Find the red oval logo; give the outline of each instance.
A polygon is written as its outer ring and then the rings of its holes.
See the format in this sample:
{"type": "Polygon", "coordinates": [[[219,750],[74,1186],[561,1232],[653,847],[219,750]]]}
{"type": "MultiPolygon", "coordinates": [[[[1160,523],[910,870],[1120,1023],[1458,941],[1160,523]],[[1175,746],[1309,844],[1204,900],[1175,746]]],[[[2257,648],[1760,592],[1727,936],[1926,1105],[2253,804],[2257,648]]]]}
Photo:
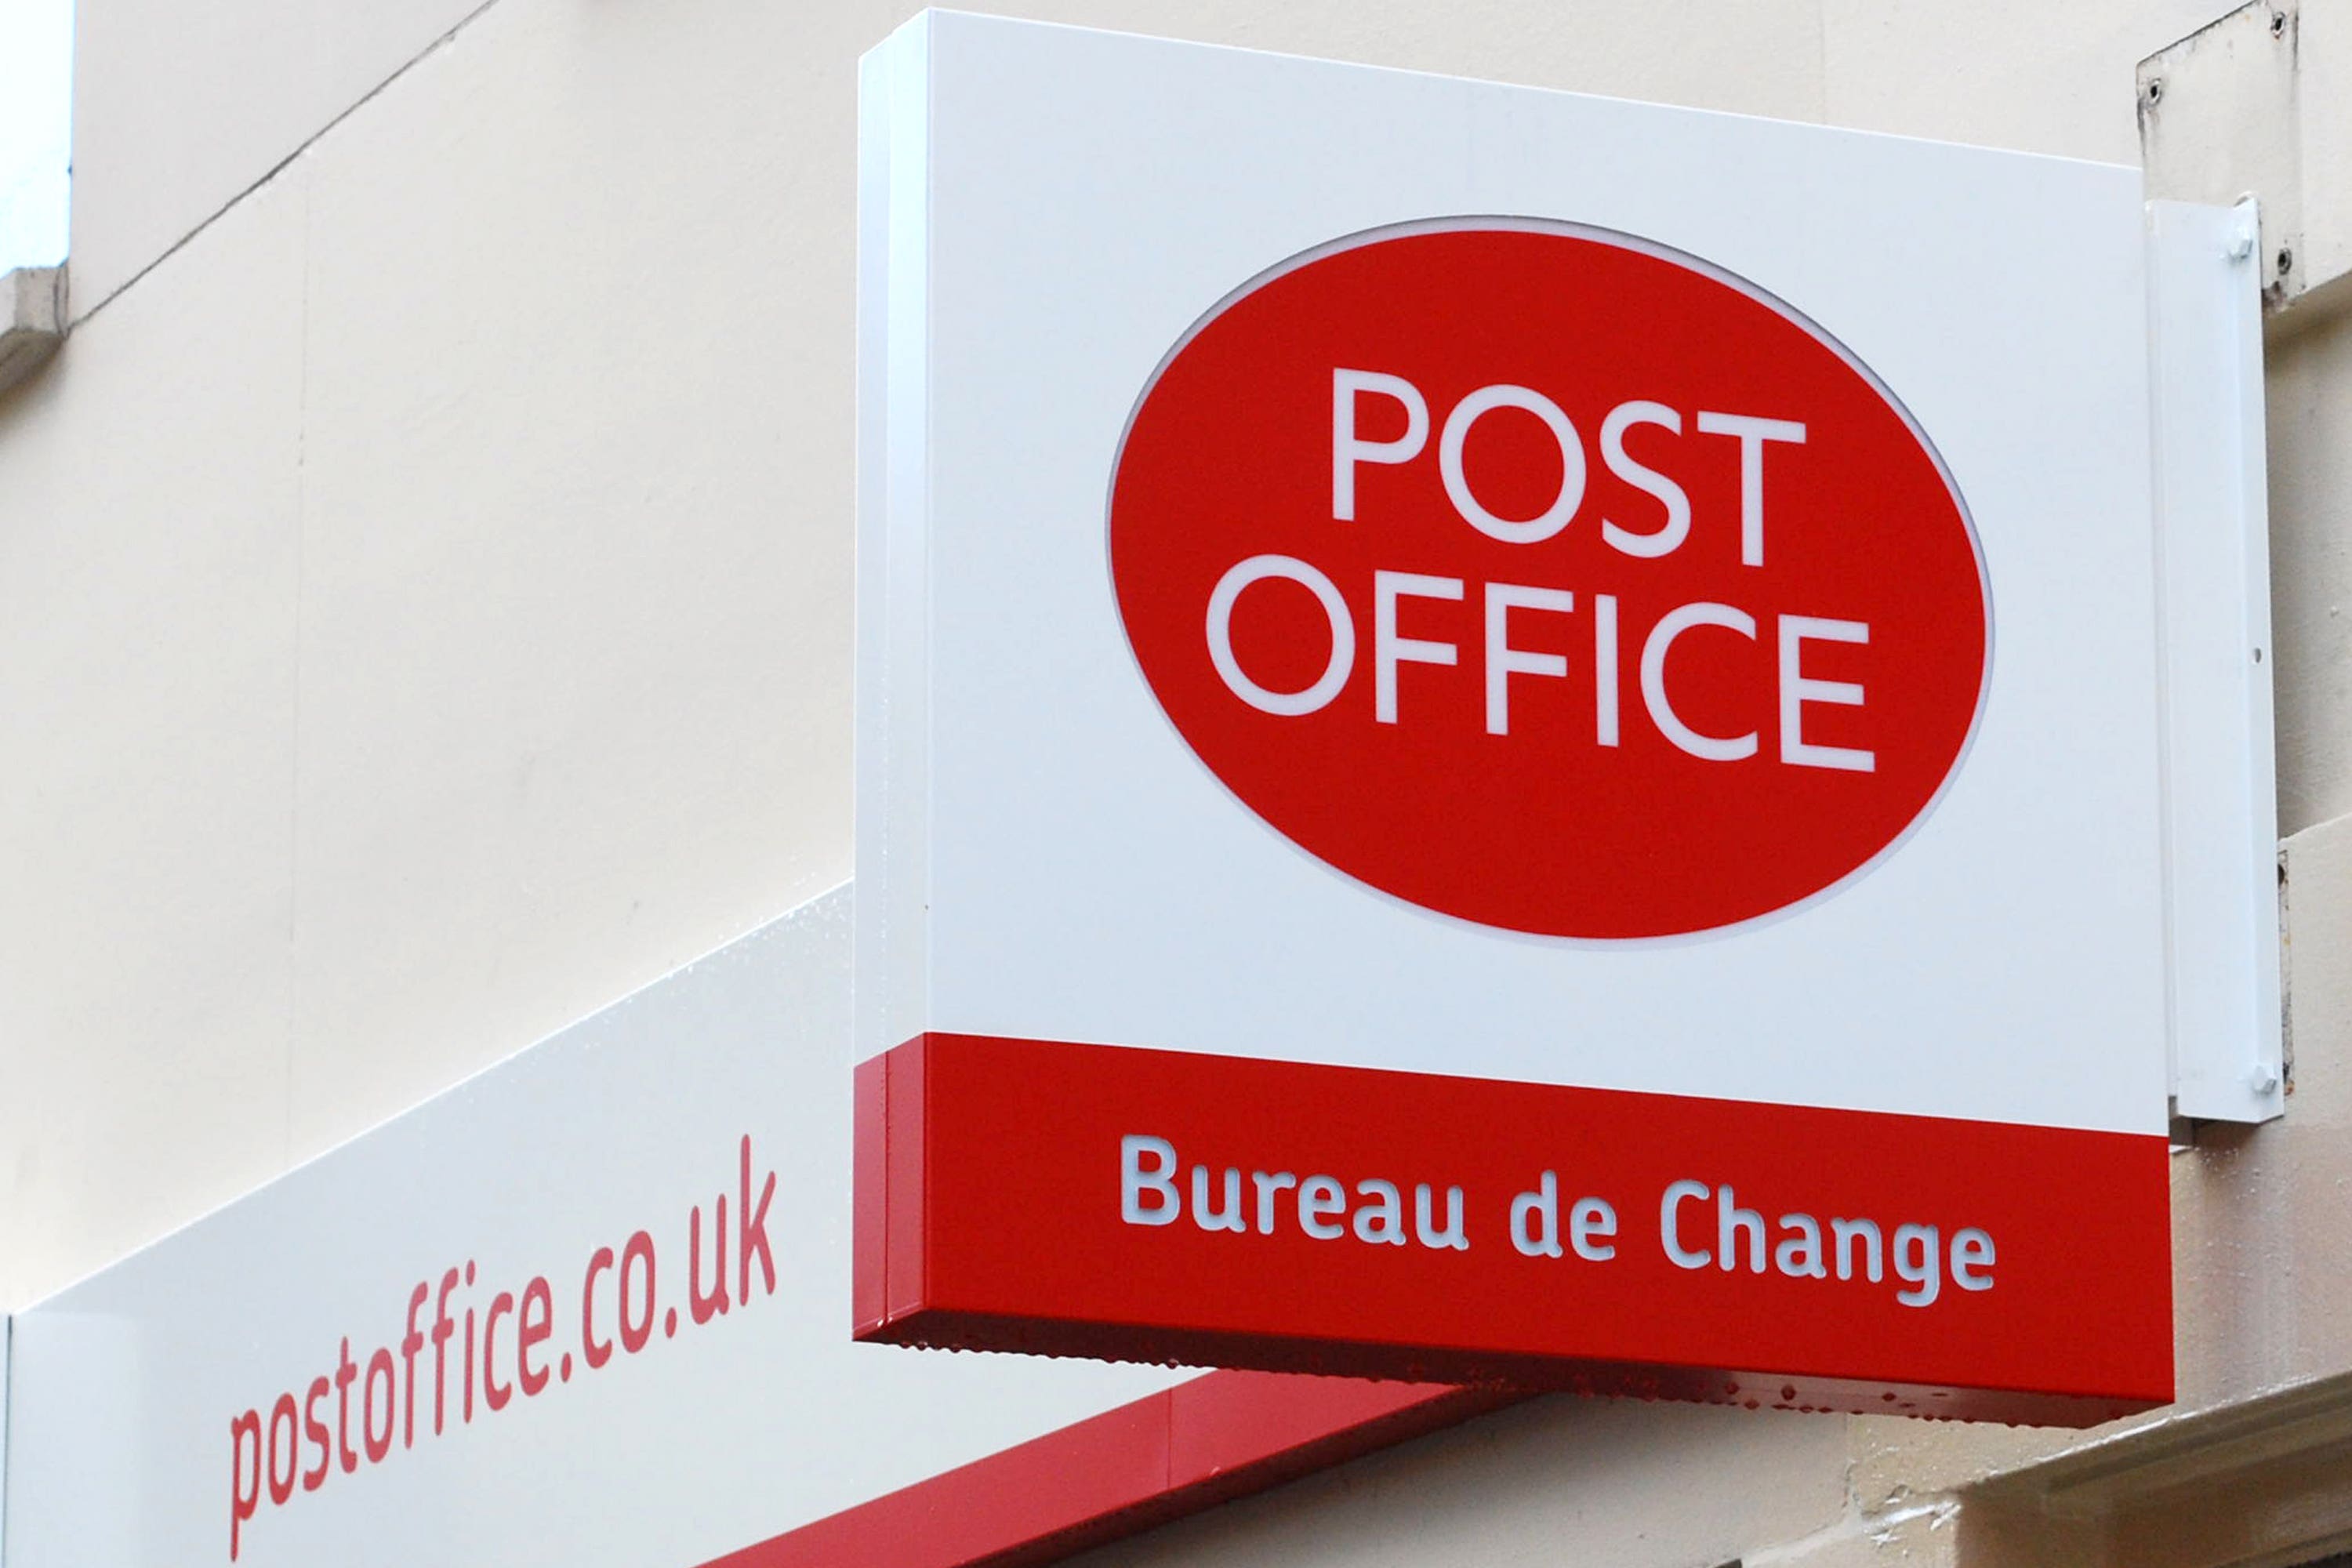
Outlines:
{"type": "Polygon", "coordinates": [[[1488,926],[1576,939],[1648,939],[1713,930],[1763,917],[1836,888],[1884,856],[1934,803],[1964,754],[1987,688],[1990,610],[1979,552],[1959,493],[1916,422],[1855,357],[1787,305],[1722,269],[1635,237],[1570,225],[1486,218],[1385,228],[1307,253],[1253,280],[1193,327],[1145,389],[1118,454],[1110,503],[1109,552],[1118,608],[1142,673],[1183,740],[1237,798],[1293,843],[1347,875],[1421,907],[1488,926]]]}

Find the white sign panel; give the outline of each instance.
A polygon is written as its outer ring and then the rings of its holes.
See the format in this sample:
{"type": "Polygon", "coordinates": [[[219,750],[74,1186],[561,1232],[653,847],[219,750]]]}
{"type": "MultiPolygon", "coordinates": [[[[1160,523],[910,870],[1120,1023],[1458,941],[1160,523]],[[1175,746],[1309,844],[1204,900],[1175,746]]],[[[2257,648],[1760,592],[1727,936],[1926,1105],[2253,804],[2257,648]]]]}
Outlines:
{"type": "Polygon", "coordinates": [[[2139,175],[2131,169],[938,13],[877,50],[866,76],[857,1028],[877,1187],[861,1239],[860,1329],[892,1341],[1452,1375],[1614,1375],[1626,1387],[1744,1399],[1742,1367],[1797,1402],[2088,1421],[2168,1395],[2164,926],[2147,314],[2139,175]],[[1017,1142],[995,1131],[1035,1104],[1055,1114],[1017,1142]]]}

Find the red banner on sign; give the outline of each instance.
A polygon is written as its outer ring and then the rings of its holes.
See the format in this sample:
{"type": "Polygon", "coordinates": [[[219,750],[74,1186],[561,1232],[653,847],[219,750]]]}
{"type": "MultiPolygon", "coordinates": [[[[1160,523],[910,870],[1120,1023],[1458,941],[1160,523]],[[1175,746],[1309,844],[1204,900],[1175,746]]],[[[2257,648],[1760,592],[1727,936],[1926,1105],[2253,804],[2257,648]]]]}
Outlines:
{"type": "Polygon", "coordinates": [[[856,1334],[888,1342],[1454,1382],[1493,1381],[1711,1402],[2087,1426],[2169,1401],[2172,1390],[2168,1154],[2162,1138],[1635,1093],[1140,1049],[929,1034],[858,1069],[856,1334]]]}

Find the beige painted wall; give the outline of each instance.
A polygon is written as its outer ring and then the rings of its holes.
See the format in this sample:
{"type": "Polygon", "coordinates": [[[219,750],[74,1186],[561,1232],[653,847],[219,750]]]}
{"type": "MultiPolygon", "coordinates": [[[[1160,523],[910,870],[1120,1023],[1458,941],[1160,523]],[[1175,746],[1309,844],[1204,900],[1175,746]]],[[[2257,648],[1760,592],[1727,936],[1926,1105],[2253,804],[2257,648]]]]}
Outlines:
{"type": "MultiPolygon", "coordinates": [[[[905,0],[448,0],[388,8],[351,0],[79,0],[73,340],[47,373],[0,400],[0,857],[14,884],[0,904],[0,1306],[48,1291],[846,875],[854,59],[913,7],[905,0]]],[[[1036,0],[1026,15],[2094,157],[2134,158],[2133,63],[2222,9],[2225,0],[1036,0]]],[[[1559,1402],[1507,1415],[1105,1555],[1108,1562],[1707,1563],[1779,1542],[1800,1561],[1949,1549],[1953,1490],[2049,1453],[2046,1436],[1559,1402]],[[1716,1489],[1644,1467],[1671,1449],[1716,1489]]],[[[2180,1157],[2185,1372],[2204,1404],[2352,1368],[2343,1298],[2352,1215],[2332,1218],[2352,1111],[2351,943],[2297,936],[2297,1108],[2286,1125],[2180,1157]]],[[[2283,828],[2294,832],[2351,813],[2352,321],[2310,327],[2274,345],[2271,374],[2283,828]]],[[[2297,931],[2345,929],[2352,858],[2316,827],[2295,889],[2297,931]]]]}

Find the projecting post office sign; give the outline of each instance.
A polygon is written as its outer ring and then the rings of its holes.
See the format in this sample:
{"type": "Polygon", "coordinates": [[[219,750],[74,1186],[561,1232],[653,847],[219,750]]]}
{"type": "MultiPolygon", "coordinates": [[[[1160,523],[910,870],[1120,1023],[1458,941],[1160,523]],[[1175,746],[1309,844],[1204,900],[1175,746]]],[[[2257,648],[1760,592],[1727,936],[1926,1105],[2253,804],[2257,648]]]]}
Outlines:
{"type": "Polygon", "coordinates": [[[1716,1400],[2085,1424],[2170,1396],[2164,956],[2146,311],[2136,171],[958,16],[913,22],[875,57],[863,144],[857,1007],[857,1333],[885,1342],[1462,1380],[1495,1377],[1716,1400]]]}
{"type": "Polygon", "coordinates": [[[1916,421],[1853,354],[1790,307],[1723,269],[1629,236],[1561,223],[1468,218],[1409,224],[1324,245],[1253,281],[1189,331],[1142,398],[1116,462],[1108,547],[1124,628],[1151,689],[1188,744],[1244,805],[1297,846],[1368,885],[1444,914],[1538,935],[1610,939],[1686,935],[1766,916],[1833,888],[1885,854],[1930,806],[1960,759],[1982,703],[1990,639],[1984,573],[1962,499],[1916,421]]]}

